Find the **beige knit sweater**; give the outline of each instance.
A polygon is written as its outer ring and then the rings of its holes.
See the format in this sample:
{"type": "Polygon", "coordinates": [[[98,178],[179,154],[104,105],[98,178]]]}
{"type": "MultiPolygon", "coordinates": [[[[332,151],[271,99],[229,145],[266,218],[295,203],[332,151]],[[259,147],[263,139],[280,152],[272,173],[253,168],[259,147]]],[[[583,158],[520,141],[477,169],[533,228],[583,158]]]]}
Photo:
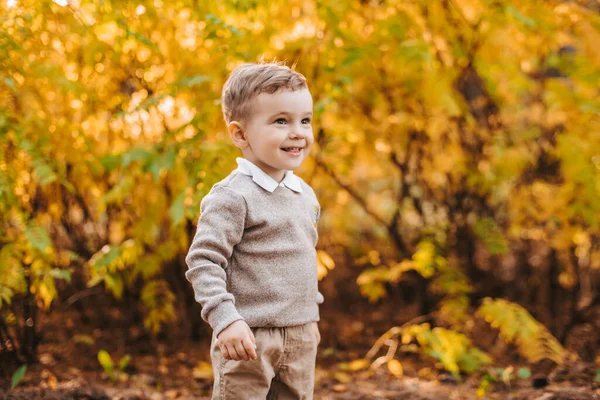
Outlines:
{"type": "Polygon", "coordinates": [[[297,325],[319,320],[318,304],[323,303],[323,296],[318,292],[316,261],[317,225],[320,207],[312,188],[301,180],[302,192],[296,192],[280,185],[271,193],[255,183],[251,177],[235,170],[226,178],[214,186],[201,202],[201,215],[194,238],[186,258],[188,269],[184,275],[192,285],[196,299],[202,306],[201,317],[210,324],[216,335],[233,322],[242,319],[251,327],[280,327],[297,325]]]}

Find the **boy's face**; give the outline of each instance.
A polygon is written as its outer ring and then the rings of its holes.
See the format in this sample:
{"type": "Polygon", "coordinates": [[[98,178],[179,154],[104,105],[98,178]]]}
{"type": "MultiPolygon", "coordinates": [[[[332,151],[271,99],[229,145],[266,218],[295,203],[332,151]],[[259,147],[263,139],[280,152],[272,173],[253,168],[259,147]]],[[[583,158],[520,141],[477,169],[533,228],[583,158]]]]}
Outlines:
{"type": "Polygon", "coordinates": [[[278,182],[282,180],[286,170],[296,170],[308,155],[313,142],[312,122],[313,100],[308,88],[295,91],[281,90],[273,94],[262,93],[252,100],[249,117],[242,123],[237,123],[239,128],[235,128],[233,133],[230,125],[230,133],[235,144],[242,149],[245,158],[252,162],[278,182]]]}

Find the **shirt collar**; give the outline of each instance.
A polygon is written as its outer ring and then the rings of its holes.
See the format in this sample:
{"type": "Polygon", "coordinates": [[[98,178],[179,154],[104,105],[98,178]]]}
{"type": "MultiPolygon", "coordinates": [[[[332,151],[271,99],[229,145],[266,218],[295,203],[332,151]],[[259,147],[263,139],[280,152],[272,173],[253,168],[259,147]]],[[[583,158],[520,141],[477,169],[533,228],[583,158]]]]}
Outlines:
{"type": "MultiPolygon", "coordinates": [[[[252,177],[253,181],[261,187],[269,192],[273,192],[280,184],[253,163],[246,159],[239,157],[235,159],[238,165],[237,170],[246,175],[252,177]]],[[[302,194],[302,186],[299,178],[293,174],[293,171],[286,171],[284,178],[281,184],[294,191],[302,194]]]]}

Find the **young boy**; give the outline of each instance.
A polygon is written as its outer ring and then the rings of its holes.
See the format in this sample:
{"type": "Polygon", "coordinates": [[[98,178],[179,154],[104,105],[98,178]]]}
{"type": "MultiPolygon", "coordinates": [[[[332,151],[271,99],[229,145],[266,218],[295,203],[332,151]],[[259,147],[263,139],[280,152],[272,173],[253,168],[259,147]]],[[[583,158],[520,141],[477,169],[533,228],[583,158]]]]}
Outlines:
{"type": "Polygon", "coordinates": [[[234,70],[223,88],[222,107],[231,140],[242,151],[244,158],[237,158],[238,168],[214,186],[201,202],[201,213],[196,233],[186,258],[188,269],[186,277],[193,287],[196,300],[202,305],[201,317],[213,327],[211,353],[214,375],[213,399],[313,399],[316,350],[321,337],[317,325],[319,318],[318,305],[324,301],[318,290],[316,262],[317,224],[321,208],[311,187],[293,173],[308,155],[313,141],[313,134],[311,125],[313,102],[304,76],[278,63],[259,64],[243,64],[234,70]]]}

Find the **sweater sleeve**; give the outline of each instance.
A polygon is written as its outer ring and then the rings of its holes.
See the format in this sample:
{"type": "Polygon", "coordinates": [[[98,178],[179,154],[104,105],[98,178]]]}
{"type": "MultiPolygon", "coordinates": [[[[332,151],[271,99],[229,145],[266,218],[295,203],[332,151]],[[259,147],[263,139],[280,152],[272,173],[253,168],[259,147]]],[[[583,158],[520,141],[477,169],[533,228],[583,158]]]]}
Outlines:
{"type": "Polygon", "coordinates": [[[227,277],[226,270],[233,251],[234,246],[240,242],[243,234],[246,216],[246,204],[242,195],[235,191],[221,186],[215,186],[203,199],[201,203],[201,215],[198,222],[196,233],[185,260],[188,268],[185,274],[186,279],[191,283],[194,291],[195,300],[202,305],[201,317],[210,324],[216,335],[232,323],[243,318],[236,309],[234,296],[227,291],[227,277]]]}
{"type": "MultiPolygon", "coordinates": [[[[324,302],[324,297],[322,293],[317,289],[316,303],[320,305],[321,304],[324,302]]],[[[316,218],[315,226],[317,226],[321,216],[321,207],[317,200],[318,207],[317,211],[316,218]]],[[[315,198],[316,200],[316,195],[315,198]]]]}

